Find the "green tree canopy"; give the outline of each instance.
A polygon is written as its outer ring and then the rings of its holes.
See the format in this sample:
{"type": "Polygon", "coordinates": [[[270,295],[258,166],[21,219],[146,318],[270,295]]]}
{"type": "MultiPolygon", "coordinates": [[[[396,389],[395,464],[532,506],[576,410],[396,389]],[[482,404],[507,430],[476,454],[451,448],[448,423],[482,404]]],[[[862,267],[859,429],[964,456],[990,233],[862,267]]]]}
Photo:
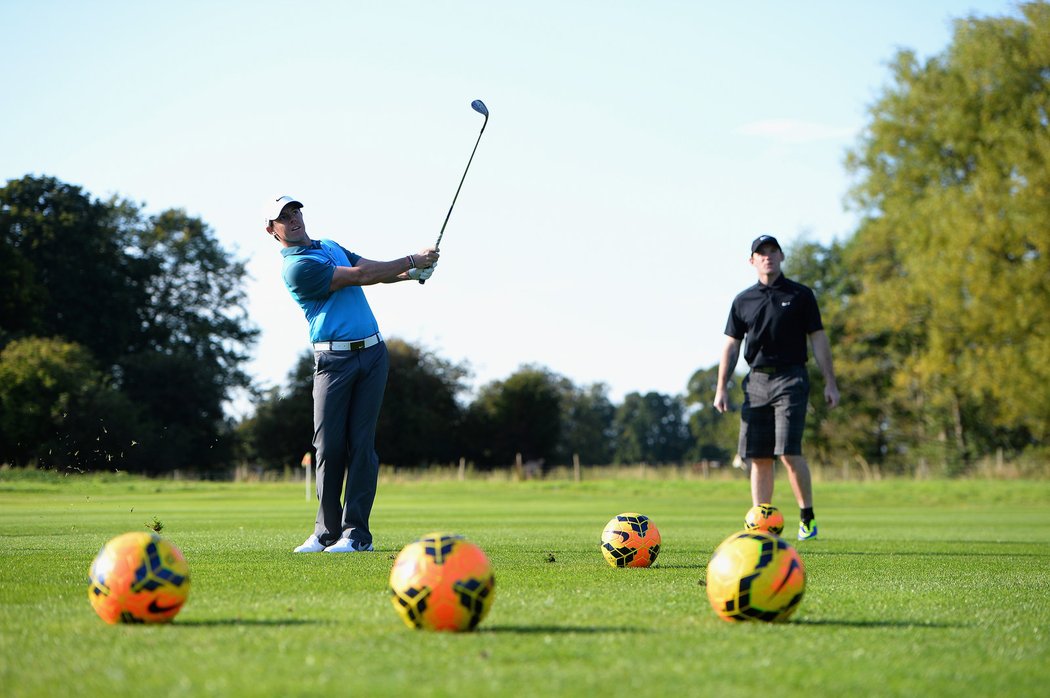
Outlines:
{"type": "Polygon", "coordinates": [[[963,468],[974,455],[1004,446],[1019,448],[1045,442],[1050,430],[1050,267],[1050,3],[1034,2],[1019,5],[1019,17],[957,20],[951,45],[944,53],[921,63],[911,51],[901,51],[892,65],[892,83],[871,109],[871,121],[859,147],[849,156],[848,165],[859,180],[850,197],[865,218],[844,253],[845,264],[860,278],[850,309],[855,325],[846,332],[865,333],[887,352],[889,381],[885,401],[900,407],[898,436],[963,468]]]}
{"type": "Polygon", "coordinates": [[[697,369],[688,382],[685,403],[689,410],[688,425],[693,445],[686,455],[695,460],[713,460],[728,464],[736,454],[740,422],[739,409],[744,399],[738,374],[731,376],[727,383],[731,411],[724,414],[718,412],[713,405],[719,367],[717,364],[706,369],[697,369]]]}
{"type": "Polygon", "coordinates": [[[139,331],[140,313],[148,306],[143,281],[151,271],[143,259],[125,253],[129,230],[119,227],[110,206],[90,199],[80,188],[49,177],[26,177],[8,182],[0,191],[0,257],[9,262],[0,267],[3,288],[14,289],[20,303],[3,313],[0,340],[29,336],[61,337],[86,347],[102,366],[111,366],[134,342],[134,335],[139,331]]]}
{"type": "Polygon", "coordinates": [[[521,453],[525,460],[551,460],[556,453],[561,434],[562,418],[562,390],[559,386],[560,377],[544,368],[536,366],[524,366],[505,380],[492,382],[483,387],[467,411],[465,433],[471,457],[482,466],[507,465],[513,463],[517,453],[521,453]]]}
{"type": "Polygon", "coordinates": [[[313,351],[305,350],[288,375],[288,383],[283,389],[273,388],[261,395],[256,403],[254,414],[242,422],[238,427],[245,456],[249,461],[271,469],[279,469],[300,464],[304,453],[312,450],[313,422],[313,407],[312,394],[314,363],[313,351]]]}
{"type": "MultiPolygon", "coordinates": [[[[449,362],[420,347],[395,338],[388,338],[387,343],[390,359],[390,370],[377,430],[376,448],[382,463],[402,467],[416,467],[454,462],[464,453],[461,434],[463,411],[458,399],[468,372],[467,367],[449,362]]],[[[268,390],[257,403],[255,413],[241,424],[239,429],[249,460],[270,469],[299,464],[304,453],[312,449],[314,353],[308,350],[302,354],[283,388],[268,390]]]]}
{"type": "Polygon", "coordinates": [[[821,398],[824,384],[822,375],[814,360],[808,363],[812,387],[805,435],[806,451],[818,462],[828,463],[859,459],[865,462],[885,463],[894,459],[892,450],[904,442],[894,431],[912,418],[913,410],[906,403],[890,401],[891,376],[899,353],[913,345],[917,339],[906,334],[906,329],[897,332],[873,331],[872,326],[860,321],[852,306],[863,276],[845,264],[845,246],[836,242],[826,247],[809,241],[802,241],[790,247],[786,256],[785,271],[788,276],[813,288],[817,296],[825,330],[831,343],[842,407],[830,410],[821,398]]]}
{"type": "MultiPolygon", "coordinates": [[[[0,304],[0,347],[14,340],[41,337],[60,338],[83,348],[108,385],[134,408],[137,446],[121,464],[128,469],[159,472],[180,468],[201,469],[229,461],[232,445],[223,406],[231,388],[251,385],[241,367],[258,332],[247,320],[243,287],[245,266],[221,246],[204,222],[173,209],[147,218],[137,205],[116,199],[105,202],[93,200],[79,188],[48,177],[25,177],[0,188],[0,259],[3,284],[15,286],[20,305],[0,304]]],[[[81,460],[82,467],[111,467],[108,458],[81,460]]],[[[55,409],[47,393],[37,396],[41,413],[55,409]]],[[[73,450],[85,455],[92,450],[73,446],[73,450]]]]}
{"type": "Polygon", "coordinates": [[[608,387],[601,383],[584,386],[576,386],[568,378],[561,378],[560,383],[562,395],[560,438],[553,457],[556,463],[570,464],[574,455],[578,456],[583,464],[602,465],[611,463],[614,451],[615,433],[613,426],[615,408],[608,396],[608,387]]]}
{"type": "Polygon", "coordinates": [[[614,420],[614,427],[616,434],[616,447],[614,463],[639,463],[660,464],[681,463],[690,445],[690,436],[686,422],[684,401],[680,398],[650,391],[644,395],[633,393],[626,395],[623,403],[617,408],[614,420]]]}
{"type": "Polygon", "coordinates": [[[132,461],[139,414],[122,394],[112,389],[88,350],[76,343],[50,338],[28,338],[10,342],[0,353],[0,461],[24,467],[36,463],[49,467],[88,469],[99,467],[125,468],[132,461]]]}
{"type": "Polygon", "coordinates": [[[464,381],[469,374],[469,368],[438,358],[435,354],[398,339],[390,339],[387,343],[390,360],[390,368],[384,401],[377,427],[377,450],[382,462],[403,466],[420,466],[452,463],[464,454],[459,438],[464,409],[460,406],[459,397],[465,390],[464,381]]]}

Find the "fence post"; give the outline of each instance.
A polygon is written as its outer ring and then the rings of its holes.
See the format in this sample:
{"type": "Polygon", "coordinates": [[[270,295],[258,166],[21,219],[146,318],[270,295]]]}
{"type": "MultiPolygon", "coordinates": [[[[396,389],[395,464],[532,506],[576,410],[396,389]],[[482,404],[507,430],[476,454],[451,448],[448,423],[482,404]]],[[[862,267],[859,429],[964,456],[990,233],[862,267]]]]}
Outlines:
{"type": "Polygon", "coordinates": [[[458,473],[458,480],[463,481],[465,477],[465,464],[466,462],[464,457],[459,458],[458,473]]]}
{"type": "Polygon", "coordinates": [[[581,482],[580,462],[578,454],[573,453],[573,466],[574,482],[581,482]]]}

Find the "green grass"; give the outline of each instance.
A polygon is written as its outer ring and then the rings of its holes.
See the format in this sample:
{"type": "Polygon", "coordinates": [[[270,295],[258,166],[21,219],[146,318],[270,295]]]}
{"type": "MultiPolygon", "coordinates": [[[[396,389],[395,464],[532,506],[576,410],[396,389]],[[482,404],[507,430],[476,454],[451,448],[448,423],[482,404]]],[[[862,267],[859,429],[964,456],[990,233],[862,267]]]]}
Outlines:
{"type": "MultiPolygon", "coordinates": [[[[749,501],[746,481],[424,482],[382,483],[373,515],[377,554],[295,555],[288,551],[308,534],[315,510],[298,483],[222,484],[20,474],[0,471],[0,693],[6,696],[487,695],[541,696],[696,695],[1032,696],[1045,693],[1050,668],[1050,483],[982,481],[817,483],[821,540],[799,546],[807,571],[807,594],[790,623],[730,625],[713,615],[700,584],[712,548],[738,527],[749,501]],[[477,633],[425,633],[404,628],[387,598],[386,585],[393,557],[404,544],[433,529],[460,532],[487,550],[497,575],[496,603],[477,633]],[[102,543],[118,533],[143,528],[156,517],[190,562],[193,585],[189,600],[173,624],[165,626],[107,626],[94,614],[86,598],[87,569],[102,543]],[[653,570],[612,569],[601,558],[596,541],[609,517],[631,509],[647,513],[660,528],[665,543],[653,570]]],[[[780,480],[777,498],[792,531],[798,516],[780,480]]]]}

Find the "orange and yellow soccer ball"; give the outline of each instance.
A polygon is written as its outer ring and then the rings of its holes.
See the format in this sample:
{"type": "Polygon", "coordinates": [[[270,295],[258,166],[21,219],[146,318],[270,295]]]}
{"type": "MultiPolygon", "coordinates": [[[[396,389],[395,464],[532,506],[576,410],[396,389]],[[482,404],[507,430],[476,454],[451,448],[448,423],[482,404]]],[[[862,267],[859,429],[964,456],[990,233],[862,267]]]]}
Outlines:
{"type": "Polygon", "coordinates": [[[90,568],[89,600],[96,613],[107,623],[159,623],[171,621],[186,601],[190,588],[189,567],[180,549],[154,532],[131,532],[115,537],[105,544],[95,558],[90,568]]]}
{"type": "Polygon", "coordinates": [[[490,563],[482,549],[459,535],[433,532],[404,547],[395,560],[390,576],[389,585],[393,606],[405,623],[411,628],[442,631],[467,631],[475,629],[489,611],[495,599],[495,579],[490,563]]]}
{"type": "Polygon", "coordinates": [[[745,530],[753,530],[766,531],[778,536],[782,534],[784,527],[784,518],[782,514],[776,507],[770,504],[764,503],[752,507],[747,513],[745,517],[744,524],[745,530]]]}
{"type": "Polygon", "coordinates": [[[603,531],[601,539],[601,551],[607,562],[614,567],[649,567],[655,562],[660,550],[661,538],[659,531],[655,525],[647,516],[633,512],[621,514],[610,520],[603,531]]]}
{"type": "Polygon", "coordinates": [[[784,621],[795,611],[802,600],[805,588],[805,573],[801,559],[794,547],[781,538],[768,532],[754,530],[735,533],[723,541],[715,551],[707,566],[706,581],[707,596],[714,611],[724,620],[731,621],[759,620],[764,621],[784,621]]]}

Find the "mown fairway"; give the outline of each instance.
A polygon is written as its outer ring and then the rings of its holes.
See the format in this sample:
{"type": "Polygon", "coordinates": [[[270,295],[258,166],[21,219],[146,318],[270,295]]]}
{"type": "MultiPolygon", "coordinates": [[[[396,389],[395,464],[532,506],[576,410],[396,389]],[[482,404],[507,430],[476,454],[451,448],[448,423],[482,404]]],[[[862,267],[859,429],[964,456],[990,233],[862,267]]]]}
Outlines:
{"type": "MultiPolygon", "coordinates": [[[[713,615],[700,582],[713,547],[738,527],[748,506],[746,481],[477,482],[382,483],[373,516],[378,553],[294,555],[289,551],[308,534],[315,509],[299,484],[217,484],[16,474],[0,471],[0,692],[5,696],[329,695],[742,696],[1044,696],[1050,673],[1050,482],[937,482],[817,483],[820,540],[799,546],[808,573],[807,596],[787,624],[728,624],[713,615]],[[486,549],[497,573],[497,602],[477,633],[433,634],[409,630],[394,613],[385,588],[393,558],[403,545],[432,529],[460,532],[486,549]],[[169,626],[107,626],[93,613],[86,592],[89,563],[107,538],[138,529],[157,518],[190,562],[193,585],[188,603],[169,626]],[[625,510],[646,512],[662,531],[664,546],[653,570],[612,569],[601,557],[596,543],[608,518],[625,510]]],[[[798,515],[780,479],[777,500],[793,534],[798,515]]]]}

